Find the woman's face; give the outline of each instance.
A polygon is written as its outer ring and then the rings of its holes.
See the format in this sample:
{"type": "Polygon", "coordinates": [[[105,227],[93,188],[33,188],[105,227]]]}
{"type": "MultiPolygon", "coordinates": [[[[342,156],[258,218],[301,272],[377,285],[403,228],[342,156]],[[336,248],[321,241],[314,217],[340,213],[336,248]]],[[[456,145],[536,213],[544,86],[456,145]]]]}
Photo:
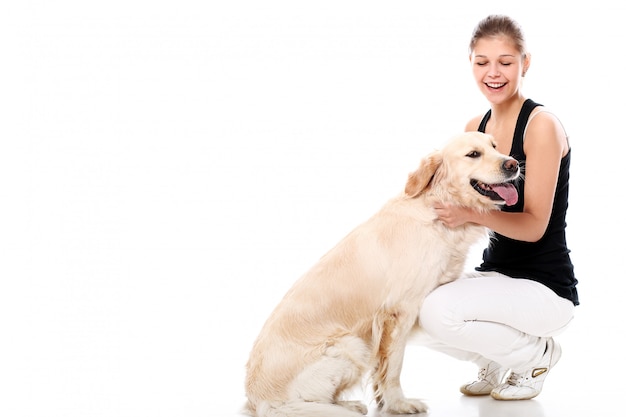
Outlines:
{"type": "Polygon", "coordinates": [[[524,58],[511,40],[503,36],[496,37],[482,38],[478,40],[470,56],[474,77],[480,90],[490,103],[499,104],[519,95],[522,76],[526,71],[530,62],[528,57],[524,58]]]}

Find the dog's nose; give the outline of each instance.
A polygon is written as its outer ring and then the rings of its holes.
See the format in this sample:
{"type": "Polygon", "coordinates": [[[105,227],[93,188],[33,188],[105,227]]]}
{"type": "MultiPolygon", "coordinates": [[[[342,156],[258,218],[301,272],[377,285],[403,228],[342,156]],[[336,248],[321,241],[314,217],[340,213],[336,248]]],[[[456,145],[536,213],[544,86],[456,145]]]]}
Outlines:
{"type": "Polygon", "coordinates": [[[514,172],[518,170],[518,161],[514,159],[509,159],[503,162],[503,169],[509,172],[514,172]]]}

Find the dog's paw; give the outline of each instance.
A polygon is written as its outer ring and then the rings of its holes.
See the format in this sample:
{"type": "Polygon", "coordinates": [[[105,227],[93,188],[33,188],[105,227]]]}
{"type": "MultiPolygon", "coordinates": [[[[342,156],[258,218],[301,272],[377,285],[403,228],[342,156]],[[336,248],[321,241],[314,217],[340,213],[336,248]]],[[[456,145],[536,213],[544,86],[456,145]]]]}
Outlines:
{"type": "Polygon", "coordinates": [[[386,402],[383,407],[383,412],[390,414],[402,414],[400,415],[413,414],[424,413],[428,411],[428,407],[422,401],[415,399],[404,398],[393,401],[392,403],[386,402]]]}
{"type": "Polygon", "coordinates": [[[363,403],[359,401],[338,401],[337,404],[352,411],[353,411],[366,415],[368,414],[368,407],[363,403]]]}

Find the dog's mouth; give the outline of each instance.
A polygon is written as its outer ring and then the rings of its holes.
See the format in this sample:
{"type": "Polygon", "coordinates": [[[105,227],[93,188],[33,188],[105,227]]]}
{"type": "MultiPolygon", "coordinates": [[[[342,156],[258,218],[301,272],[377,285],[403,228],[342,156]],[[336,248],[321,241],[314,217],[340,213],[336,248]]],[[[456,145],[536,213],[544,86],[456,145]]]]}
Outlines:
{"type": "Polygon", "coordinates": [[[511,183],[489,184],[484,183],[474,179],[470,180],[471,185],[476,191],[492,200],[497,201],[504,202],[505,205],[510,206],[516,204],[518,200],[518,194],[516,189],[511,183]]]}

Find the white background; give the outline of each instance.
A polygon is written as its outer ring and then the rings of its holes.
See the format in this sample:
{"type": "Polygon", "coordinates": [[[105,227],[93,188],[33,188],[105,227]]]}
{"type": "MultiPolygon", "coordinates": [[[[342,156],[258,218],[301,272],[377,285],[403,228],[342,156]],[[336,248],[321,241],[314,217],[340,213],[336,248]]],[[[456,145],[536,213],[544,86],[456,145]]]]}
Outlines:
{"type": "MultiPolygon", "coordinates": [[[[548,106],[560,117],[570,135],[573,152],[568,233],[582,301],[575,324],[563,338],[565,354],[559,384],[568,400],[621,389],[624,369],[617,346],[624,289],[622,196],[624,139],[624,5],[606,0],[564,7],[545,1],[503,2],[329,1],[34,1],[4,3],[0,11],[0,144],[0,416],[234,416],[243,402],[243,375],[249,349],[265,318],[294,280],[352,228],[375,212],[386,200],[403,189],[405,178],[423,156],[463,129],[468,119],[489,109],[471,77],[467,47],[472,29],[487,13],[507,13],[519,21],[526,32],[533,61],[524,86],[525,95],[548,106]]],[[[408,352],[406,378],[429,376],[418,347],[408,352]]],[[[465,364],[445,362],[451,373],[465,364]]],[[[462,379],[445,382],[455,392],[462,379]]]]}

